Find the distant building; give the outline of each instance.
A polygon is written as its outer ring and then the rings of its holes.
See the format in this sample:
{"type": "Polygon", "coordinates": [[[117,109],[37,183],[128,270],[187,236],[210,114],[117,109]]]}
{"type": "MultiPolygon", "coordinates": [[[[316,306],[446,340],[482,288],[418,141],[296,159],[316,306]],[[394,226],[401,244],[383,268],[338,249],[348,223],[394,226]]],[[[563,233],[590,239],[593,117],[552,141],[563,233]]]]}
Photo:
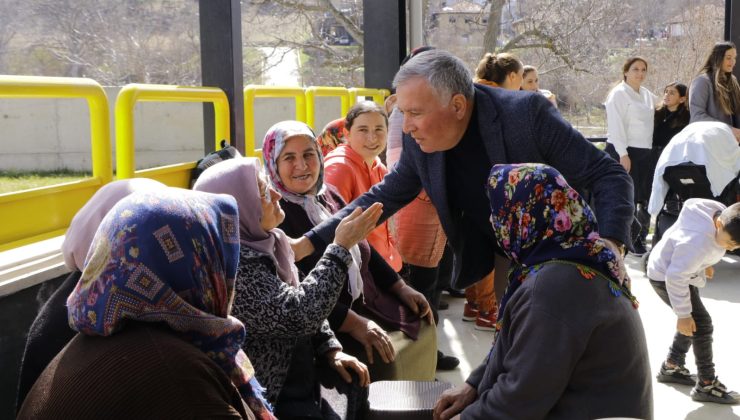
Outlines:
{"type": "Polygon", "coordinates": [[[488,7],[484,7],[487,2],[467,0],[454,1],[443,1],[438,5],[439,9],[430,11],[431,20],[428,25],[434,41],[430,44],[446,48],[451,50],[461,46],[482,46],[485,32],[488,21],[488,7]]]}
{"type": "Polygon", "coordinates": [[[666,38],[673,38],[687,36],[691,30],[701,24],[711,26],[716,25],[719,27],[724,27],[725,10],[723,7],[712,5],[703,5],[688,10],[684,10],[682,13],[671,18],[666,22],[664,33],[666,38]]]}

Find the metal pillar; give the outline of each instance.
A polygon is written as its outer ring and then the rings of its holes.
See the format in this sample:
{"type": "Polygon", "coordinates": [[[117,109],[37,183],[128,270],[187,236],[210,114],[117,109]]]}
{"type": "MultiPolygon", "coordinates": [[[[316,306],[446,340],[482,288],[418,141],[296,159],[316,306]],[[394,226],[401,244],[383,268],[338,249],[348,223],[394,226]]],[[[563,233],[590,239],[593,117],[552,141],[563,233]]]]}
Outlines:
{"type": "Polygon", "coordinates": [[[406,28],[406,0],[384,0],[381,7],[377,0],[363,0],[364,55],[364,68],[365,87],[390,89],[393,78],[399,67],[400,63],[407,53],[406,28]]]}
{"type": "Polygon", "coordinates": [[[409,23],[408,27],[409,39],[409,49],[411,50],[425,45],[423,34],[423,9],[422,0],[409,0],[408,4],[409,16],[409,23]]]}
{"type": "MultiPolygon", "coordinates": [[[[229,99],[231,128],[230,129],[231,142],[244,156],[244,111],[243,88],[243,72],[241,26],[241,8],[239,0],[199,0],[199,14],[200,28],[202,85],[222,88],[229,99]]],[[[213,151],[215,127],[212,104],[204,104],[204,149],[206,153],[213,151]]]]}

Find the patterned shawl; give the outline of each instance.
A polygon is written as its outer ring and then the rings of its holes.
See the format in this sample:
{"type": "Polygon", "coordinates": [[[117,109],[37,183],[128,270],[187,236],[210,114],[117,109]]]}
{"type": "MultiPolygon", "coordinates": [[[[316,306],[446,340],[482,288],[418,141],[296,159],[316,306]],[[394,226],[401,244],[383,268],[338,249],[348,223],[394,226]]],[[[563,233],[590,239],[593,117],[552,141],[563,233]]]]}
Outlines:
{"type": "Polygon", "coordinates": [[[261,419],[274,419],[262,395],[262,389],[253,374],[254,370],[241,345],[246,338],[243,323],[230,316],[239,252],[238,212],[233,198],[174,188],[166,188],[158,191],[134,193],[119,201],[106,215],[96,233],[86,265],[79,282],[67,300],[69,323],[72,328],[86,335],[109,336],[124,328],[127,320],[163,323],[184,340],[196,346],[223,369],[237,387],[248,406],[261,419]]]}
{"type": "MultiPolygon", "coordinates": [[[[279,191],[285,200],[298,205],[305,211],[310,222],[315,226],[330,218],[332,214],[318,201],[317,196],[327,191],[323,183],[324,171],[324,160],[315,137],[309,126],[304,123],[296,121],[282,121],[272,126],[267,132],[263,141],[262,152],[267,171],[268,177],[273,186],[279,191]],[[304,136],[311,140],[317,152],[319,161],[319,175],[312,191],[304,194],[297,194],[287,189],[278,173],[278,159],[288,139],[294,136],[304,136]]],[[[353,260],[348,270],[348,282],[349,292],[353,300],[357,299],[363,291],[363,283],[359,268],[361,264],[361,256],[359,247],[355,245],[349,250],[353,260]]]]}
{"type": "Polygon", "coordinates": [[[604,274],[609,280],[608,285],[615,296],[626,295],[636,307],[636,301],[620,279],[617,258],[599,236],[596,219],[591,209],[557,170],[545,164],[500,164],[493,167],[489,176],[488,191],[492,213],[491,220],[498,244],[512,262],[512,268],[509,273],[509,285],[502,299],[499,311],[499,320],[503,319],[504,310],[508,301],[527,276],[538,271],[545,262],[553,260],[563,260],[576,263],[579,271],[587,280],[593,278],[597,272],[604,274]]]}
{"type": "Polygon", "coordinates": [[[66,266],[72,271],[82,271],[86,257],[96,231],[107,212],[122,198],[136,191],[142,191],[163,188],[167,188],[164,184],[150,179],[142,178],[127,179],[115,181],[105,185],[99,189],[75,215],[67,231],[61,248],[66,266]]]}
{"type": "Polygon", "coordinates": [[[346,121],[344,117],[330,122],[326,125],[317,139],[317,141],[321,149],[322,156],[326,156],[330,152],[340,145],[347,143],[344,131],[346,121]]]}
{"type": "Polygon", "coordinates": [[[294,263],[295,258],[288,238],[282,230],[276,228],[266,232],[261,228],[262,208],[261,203],[263,199],[258,187],[258,179],[261,168],[259,159],[246,157],[227,160],[207,168],[197,180],[193,187],[194,190],[220,194],[229,194],[236,199],[239,211],[239,229],[241,244],[249,247],[271,258],[282,281],[292,286],[297,286],[300,280],[294,263]]]}

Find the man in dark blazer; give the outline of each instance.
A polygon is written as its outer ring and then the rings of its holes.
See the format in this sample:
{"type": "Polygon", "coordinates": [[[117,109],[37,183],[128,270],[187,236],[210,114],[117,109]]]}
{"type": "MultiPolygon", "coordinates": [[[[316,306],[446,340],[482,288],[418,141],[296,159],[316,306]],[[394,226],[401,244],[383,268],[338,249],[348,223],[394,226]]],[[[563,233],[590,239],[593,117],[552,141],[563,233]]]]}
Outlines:
{"type": "Polygon", "coordinates": [[[535,162],[548,164],[562,173],[570,184],[582,193],[587,191],[592,195],[600,233],[617,253],[623,253],[623,244],[629,243],[630,224],[633,216],[632,185],[630,178],[621,165],[593,146],[577,131],[570,126],[544,97],[535,93],[497,89],[473,83],[465,64],[458,58],[443,50],[430,50],[417,55],[401,67],[394,79],[398,107],[404,114],[403,151],[396,166],[383,180],[338,213],[293,243],[296,259],[324,249],[331,241],[338,222],[356,207],[366,208],[377,201],[383,204],[382,222],[416,197],[423,187],[435,206],[454,253],[453,283],[456,288],[464,288],[480,280],[494,269],[494,254],[497,272],[505,274],[496,278],[497,296],[502,296],[506,285],[505,273],[509,262],[499,253],[489,219],[490,211],[484,185],[493,164],[535,162]]]}

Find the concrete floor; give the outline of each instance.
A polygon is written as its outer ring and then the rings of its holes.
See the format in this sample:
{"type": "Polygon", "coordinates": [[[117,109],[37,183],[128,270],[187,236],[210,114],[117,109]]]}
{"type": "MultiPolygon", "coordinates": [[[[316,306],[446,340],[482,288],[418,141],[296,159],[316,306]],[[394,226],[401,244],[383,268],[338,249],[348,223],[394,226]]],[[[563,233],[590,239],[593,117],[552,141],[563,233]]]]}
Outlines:
{"type": "MultiPolygon", "coordinates": [[[[735,359],[740,353],[740,334],[738,334],[737,321],[740,316],[740,257],[727,256],[716,266],[715,278],[700,290],[704,304],[713,318],[714,329],[714,360],[719,378],[729,389],[740,391],[740,364],[735,359]]],[[[450,304],[450,308],[440,312],[440,322],[438,326],[439,347],[444,352],[461,358],[459,369],[437,373],[437,379],[455,384],[461,384],[467,376],[483,359],[489,350],[493,337],[492,333],[475,330],[472,323],[461,321],[464,299],[451,297],[444,293],[442,298],[450,304]]],[[[633,291],[640,303],[639,309],[646,333],[653,378],[666,354],[674,333],[676,319],[669,307],[662,302],[654,292],[647,279],[638,268],[640,262],[637,257],[628,256],[626,261],[633,284],[633,291]]],[[[731,406],[708,403],[699,403],[692,401],[689,395],[691,386],[661,384],[654,381],[654,419],[659,420],[717,420],[740,419],[740,405],[731,406]]],[[[687,356],[687,368],[696,373],[692,352],[687,356]]]]}

